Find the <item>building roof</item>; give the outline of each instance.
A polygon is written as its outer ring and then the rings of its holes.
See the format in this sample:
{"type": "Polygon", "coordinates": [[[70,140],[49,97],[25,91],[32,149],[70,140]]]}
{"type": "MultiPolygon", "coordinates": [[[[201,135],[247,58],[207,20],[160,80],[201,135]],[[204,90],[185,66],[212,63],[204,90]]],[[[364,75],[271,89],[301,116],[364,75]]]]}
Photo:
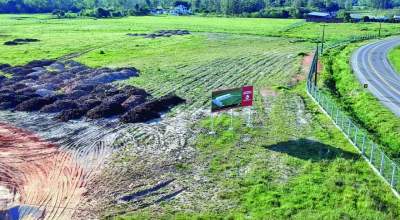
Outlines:
{"type": "Polygon", "coordinates": [[[353,19],[361,19],[364,17],[360,14],[350,14],[350,17],[353,19]]]}
{"type": "Polygon", "coordinates": [[[330,17],[330,14],[329,13],[321,12],[312,12],[307,14],[310,16],[323,17],[330,17]]]}

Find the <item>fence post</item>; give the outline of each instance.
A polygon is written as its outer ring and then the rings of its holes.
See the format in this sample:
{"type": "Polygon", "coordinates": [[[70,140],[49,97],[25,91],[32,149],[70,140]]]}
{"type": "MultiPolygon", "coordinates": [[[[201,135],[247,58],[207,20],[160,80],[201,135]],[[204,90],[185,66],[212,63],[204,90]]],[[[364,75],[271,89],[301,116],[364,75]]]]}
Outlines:
{"type": "Polygon", "coordinates": [[[366,135],[364,132],[362,142],[362,149],[361,152],[363,156],[365,153],[365,145],[366,135]]]}
{"type": "Polygon", "coordinates": [[[348,125],[348,129],[347,136],[351,139],[350,135],[351,127],[351,123],[352,125],[350,118],[348,118],[348,123],[349,121],[348,125]]]}
{"type": "Polygon", "coordinates": [[[344,128],[345,122],[345,117],[344,117],[341,123],[341,127],[343,131],[344,133],[345,131],[345,126],[344,128]]]}
{"type": "Polygon", "coordinates": [[[372,147],[370,157],[370,162],[372,165],[373,161],[373,156],[375,145],[376,144],[372,143],[372,147]]]}
{"type": "Polygon", "coordinates": [[[331,104],[328,100],[327,98],[326,101],[326,112],[327,112],[329,116],[331,116],[330,109],[331,106],[329,105],[331,104]]]}
{"type": "Polygon", "coordinates": [[[335,121],[338,126],[338,120],[339,110],[340,109],[336,108],[336,112],[335,121]]]}
{"type": "Polygon", "coordinates": [[[318,93],[318,91],[317,87],[316,87],[311,84],[314,90],[315,96],[314,94],[315,99],[318,93]]]}
{"type": "Polygon", "coordinates": [[[393,168],[392,172],[391,183],[391,187],[394,187],[395,181],[395,174],[396,166],[393,162],[392,164],[392,168],[393,168]]]}
{"type": "Polygon", "coordinates": [[[319,102],[322,108],[324,109],[324,104],[322,103],[324,103],[323,99],[324,101],[324,96],[322,96],[322,92],[320,92],[320,97],[319,102]]]}
{"type": "Polygon", "coordinates": [[[381,176],[383,172],[384,158],[385,155],[384,154],[382,150],[381,153],[381,157],[380,170],[381,176]]]}
{"type": "Polygon", "coordinates": [[[359,130],[357,126],[355,126],[356,130],[355,134],[354,141],[355,146],[358,146],[357,142],[358,130],[359,130]]]}

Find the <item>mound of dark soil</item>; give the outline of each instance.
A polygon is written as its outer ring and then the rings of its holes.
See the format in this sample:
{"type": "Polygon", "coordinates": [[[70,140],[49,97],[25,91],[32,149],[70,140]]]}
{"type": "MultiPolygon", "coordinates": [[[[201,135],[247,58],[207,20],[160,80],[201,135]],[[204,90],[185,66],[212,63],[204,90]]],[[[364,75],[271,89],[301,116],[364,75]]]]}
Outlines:
{"type": "MultiPolygon", "coordinates": [[[[78,119],[84,116],[93,119],[105,118],[117,115],[125,114],[124,120],[128,122],[141,122],[160,117],[161,113],[170,110],[168,109],[185,101],[175,95],[170,95],[151,101],[147,101],[151,95],[144,90],[133,86],[127,86],[119,88],[115,85],[110,83],[117,81],[139,76],[139,71],[134,68],[120,68],[116,69],[104,68],[95,69],[87,67],[77,62],[72,61],[36,60],[22,66],[16,66],[4,65],[0,66],[3,72],[12,74],[12,78],[0,77],[0,109],[7,109],[27,112],[40,110],[41,112],[52,113],[60,112],[57,118],[63,121],[67,121],[71,119],[78,119]]],[[[160,34],[171,33],[167,31],[160,34]]]]}
{"type": "Polygon", "coordinates": [[[26,38],[24,39],[13,39],[15,40],[5,42],[4,45],[11,46],[19,45],[35,42],[41,41],[37,39],[26,38]]]}
{"type": "Polygon", "coordinates": [[[64,111],[59,115],[55,118],[61,121],[66,122],[70,120],[79,119],[85,115],[87,111],[79,109],[69,109],[71,110],[66,110],[64,111]]]}
{"type": "Polygon", "coordinates": [[[142,104],[146,101],[146,97],[145,96],[137,95],[132,95],[126,100],[122,103],[122,107],[124,107],[126,109],[131,109],[142,104]]]}
{"type": "Polygon", "coordinates": [[[9,102],[14,100],[16,96],[17,95],[13,92],[9,90],[2,90],[0,94],[0,103],[3,102],[9,102]]]}
{"type": "Polygon", "coordinates": [[[0,83],[2,83],[5,79],[6,81],[6,77],[2,75],[0,75],[0,83]]]}
{"type": "Polygon", "coordinates": [[[143,106],[148,109],[153,111],[164,112],[168,110],[172,107],[183,103],[185,102],[185,100],[175,95],[170,94],[149,102],[144,103],[143,106]]]}
{"type": "Polygon", "coordinates": [[[0,70],[1,70],[11,67],[11,65],[7,64],[0,64],[0,70]]]}
{"type": "Polygon", "coordinates": [[[32,61],[25,65],[25,67],[29,68],[42,67],[48,66],[54,63],[56,61],[54,60],[36,60],[32,61]]]}
{"type": "Polygon", "coordinates": [[[125,114],[121,117],[120,118],[121,121],[125,123],[137,123],[146,122],[155,119],[160,118],[161,115],[158,113],[154,111],[152,111],[148,109],[144,106],[138,106],[133,109],[125,114]]]}
{"type": "Polygon", "coordinates": [[[127,36],[135,37],[142,36],[145,38],[150,38],[154,39],[155,38],[166,37],[170,37],[176,35],[188,35],[191,33],[187,30],[161,30],[153,33],[147,34],[137,34],[128,33],[127,36]]]}
{"type": "Polygon", "coordinates": [[[96,85],[114,82],[115,81],[124,80],[133,77],[138,76],[138,72],[137,71],[133,71],[123,70],[125,71],[111,72],[106,72],[98,75],[92,78],[88,79],[83,82],[86,84],[91,84],[96,85]]]}
{"type": "Polygon", "coordinates": [[[100,105],[103,102],[97,99],[88,99],[82,102],[84,103],[80,104],[79,105],[79,109],[86,111],[85,113],[91,109],[95,108],[95,107],[100,105]]]}
{"type": "Polygon", "coordinates": [[[146,98],[146,97],[151,96],[143,89],[142,89],[132,86],[126,86],[122,89],[124,92],[124,93],[130,96],[142,96],[146,98]]]}
{"type": "Polygon", "coordinates": [[[56,98],[54,97],[36,97],[23,102],[21,104],[17,105],[15,109],[18,111],[27,111],[25,112],[37,111],[39,110],[46,105],[49,105],[56,101],[56,98]]]}
{"type": "Polygon", "coordinates": [[[131,123],[146,122],[160,117],[160,112],[164,112],[168,110],[172,107],[181,104],[185,102],[183,99],[175,95],[170,94],[168,95],[152,101],[147,102],[135,107],[129,111],[120,118],[121,121],[127,123],[131,123]]]}
{"type": "Polygon", "coordinates": [[[32,69],[27,67],[15,66],[17,67],[12,67],[4,69],[3,70],[4,72],[12,74],[21,76],[22,75],[27,75],[32,72],[32,69]]]}
{"type": "Polygon", "coordinates": [[[78,99],[89,94],[89,92],[88,91],[80,90],[75,90],[71,92],[72,93],[67,94],[67,97],[70,99],[78,99]]]}
{"type": "Polygon", "coordinates": [[[0,103],[0,110],[6,110],[10,109],[15,108],[16,104],[15,106],[15,103],[11,102],[4,102],[0,103]]]}
{"type": "Polygon", "coordinates": [[[124,94],[118,94],[108,98],[104,101],[98,106],[94,108],[87,112],[86,117],[93,119],[104,118],[109,117],[123,113],[126,109],[121,105],[128,97],[124,94]]]}
{"type": "Polygon", "coordinates": [[[134,37],[143,36],[143,37],[148,35],[149,34],[145,34],[133,33],[128,33],[127,36],[134,37]]]}
{"type": "Polygon", "coordinates": [[[58,100],[52,104],[44,106],[40,111],[43,112],[48,113],[52,113],[61,112],[59,111],[74,109],[78,107],[78,105],[75,101],[71,100],[58,100]]]}

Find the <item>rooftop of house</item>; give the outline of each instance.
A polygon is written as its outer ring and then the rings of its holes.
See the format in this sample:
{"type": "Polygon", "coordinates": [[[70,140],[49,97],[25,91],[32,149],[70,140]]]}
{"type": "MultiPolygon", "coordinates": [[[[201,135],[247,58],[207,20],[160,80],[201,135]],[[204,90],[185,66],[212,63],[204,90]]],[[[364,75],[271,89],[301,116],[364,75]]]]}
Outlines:
{"type": "Polygon", "coordinates": [[[310,16],[323,17],[330,17],[330,14],[329,13],[321,12],[312,12],[307,14],[310,16]]]}
{"type": "Polygon", "coordinates": [[[353,19],[362,19],[363,17],[363,15],[359,14],[350,14],[350,17],[353,19]]]}

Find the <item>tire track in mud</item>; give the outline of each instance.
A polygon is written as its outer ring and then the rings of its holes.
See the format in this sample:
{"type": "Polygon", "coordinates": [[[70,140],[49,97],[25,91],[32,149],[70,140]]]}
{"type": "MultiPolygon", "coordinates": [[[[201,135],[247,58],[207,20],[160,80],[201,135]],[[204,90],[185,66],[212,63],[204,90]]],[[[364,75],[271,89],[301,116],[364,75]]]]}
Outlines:
{"type": "Polygon", "coordinates": [[[129,124],[121,125],[108,120],[95,122],[73,121],[66,123],[54,122],[48,114],[43,114],[16,112],[0,112],[0,185],[4,185],[9,189],[17,188],[18,200],[14,205],[24,205],[25,209],[20,209],[20,214],[27,216],[31,213],[44,212],[44,219],[78,219],[73,216],[81,212],[83,207],[87,210],[87,187],[98,175],[108,161],[109,157],[115,152],[129,148],[136,157],[155,157],[166,152],[172,152],[177,155],[185,154],[185,150],[181,150],[186,144],[188,128],[181,128],[193,119],[183,121],[177,118],[173,125],[169,119],[149,124],[129,124]],[[160,151],[160,147],[166,147],[167,151],[160,151]],[[41,135],[36,135],[29,131],[34,131],[41,135]],[[24,127],[23,130],[13,126],[24,127]]]}
{"type": "Polygon", "coordinates": [[[35,213],[39,211],[44,214],[44,219],[71,219],[78,206],[82,200],[86,185],[92,180],[106,160],[113,153],[112,144],[116,136],[124,130],[124,126],[112,125],[105,123],[99,125],[83,122],[59,123],[53,121],[49,115],[41,114],[32,114],[16,112],[0,112],[0,184],[11,190],[16,189],[18,201],[13,205],[23,205],[29,208],[20,209],[21,216],[27,216],[31,213],[35,213]],[[15,127],[13,125],[26,128],[26,130],[15,127]],[[29,131],[38,132],[39,136],[29,131]]]}
{"type": "Polygon", "coordinates": [[[31,133],[25,130],[14,127],[8,124],[0,123],[0,161],[1,185],[5,185],[9,188],[16,188],[19,198],[17,204],[24,204],[32,207],[20,211],[21,216],[28,216],[29,212],[33,212],[38,209],[42,212],[45,219],[71,219],[73,211],[66,212],[62,207],[68,207],[72,209],[78,204],[83,192],[88,174],[75,160],[73,153],[60,150],[57,145],[50,143],[31,133]],[[12,142],[7,141],[11,138],[12,142]]]}

